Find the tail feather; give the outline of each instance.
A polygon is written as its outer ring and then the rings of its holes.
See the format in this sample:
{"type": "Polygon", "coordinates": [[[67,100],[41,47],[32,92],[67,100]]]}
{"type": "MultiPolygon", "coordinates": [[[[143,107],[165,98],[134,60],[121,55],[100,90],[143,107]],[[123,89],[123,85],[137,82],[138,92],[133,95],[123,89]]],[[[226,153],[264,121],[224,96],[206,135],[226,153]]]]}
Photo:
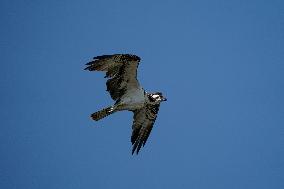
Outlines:
{"type": "Polygon", "coordinates": [[[113,113],[115,112],[113,111],[111,106],[106,108],[105,108],[99,111],[92,114],[91,113],[91,118],[96,121],[100,121],[99,120],[104,118],[113,113]]]}

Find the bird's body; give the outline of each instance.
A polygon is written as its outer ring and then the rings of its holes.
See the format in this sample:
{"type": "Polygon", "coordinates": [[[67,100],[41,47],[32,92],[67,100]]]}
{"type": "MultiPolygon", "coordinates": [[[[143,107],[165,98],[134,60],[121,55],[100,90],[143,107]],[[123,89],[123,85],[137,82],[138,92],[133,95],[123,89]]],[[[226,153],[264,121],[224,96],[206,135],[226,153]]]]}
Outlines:
{"type": "Polygon", "coordinates": [[[154,123],[156,119],[159,108],[161,102],[166,100],[160,92],[152,93],[147,93],[142,87],[139,83],[137,79],[137,69],[141,58],[135,55],[125,54],[116,54],[112,55],[105,55],[94,57],[94,60],[86,64],[87,66],[84,70],[95,71],[105,71],[107,80],[107,91],[111,94],[112,99],[116,101],[114,105],[110,106],[92,114],[91,117],[93,120],[97,121],[109,115],[118,111],[128,110],[134,113],[133,119],[134,118],[132,129],[133,129],[131,139],[133,146],[132,155],[136,151],[137,155],[142,145],[144,146],[147,140],[152,129],[154,123]]]}
{"type": "Polygon", "coordinates": [[[144,105],[146,101],[146,96],[145,98],[146,93],[144,89],[142,88],[140,88],[136,90],[130,90],[125,94],[123,95],[118,103],[119,104],[121,104],[122,108],[121,110],[130,110],[132,111],[138,108],[142,108],[144,105]]]}

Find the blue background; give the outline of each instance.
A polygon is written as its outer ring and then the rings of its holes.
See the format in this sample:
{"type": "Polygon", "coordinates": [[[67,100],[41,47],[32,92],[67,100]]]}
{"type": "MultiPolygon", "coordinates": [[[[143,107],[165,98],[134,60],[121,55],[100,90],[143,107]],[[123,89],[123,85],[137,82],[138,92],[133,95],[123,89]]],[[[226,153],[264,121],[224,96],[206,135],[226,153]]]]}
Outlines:
{"type": "Polygon", "coordinates": [[[0,75],[1,98],[0,157],[0,188],[11,189],[17,188],[32,189],[124,188],[141,188],[250,189],[284,189],[284,12],[284,0],[243,0],[229,1],[225,0],[155,1],[110,1],[106,0],[58,1],[16,1],[1,0],[0,5],[1,40],[0,45],[1,64],[0,75]],[[128,112],[117,113],[99,122],[94,122],[89,119],[89,114],[113,103],[106,90],[103,73],[88,72],[83,70],[84,66],[93,56],[114,53],[134,53],[142,58],[139,69],[139,79],[144,88],[150,91],[162,91],[169,100],[161,106],[155,126],[146,145],[138,156],[132,156],[130,139],[132,119],[132,113],[128,112]]]}

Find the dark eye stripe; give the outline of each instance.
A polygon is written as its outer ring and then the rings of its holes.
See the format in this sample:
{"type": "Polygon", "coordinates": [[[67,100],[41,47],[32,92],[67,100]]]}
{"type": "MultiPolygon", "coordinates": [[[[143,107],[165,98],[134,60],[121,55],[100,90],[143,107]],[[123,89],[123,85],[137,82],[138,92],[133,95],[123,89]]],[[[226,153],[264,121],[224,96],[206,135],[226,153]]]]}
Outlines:
{"type": "Polygon", "coordinates": [[[152,102],[156,101],[155,100],[152,96],[148,96],[151,98],[148,99],[152,102]]]}

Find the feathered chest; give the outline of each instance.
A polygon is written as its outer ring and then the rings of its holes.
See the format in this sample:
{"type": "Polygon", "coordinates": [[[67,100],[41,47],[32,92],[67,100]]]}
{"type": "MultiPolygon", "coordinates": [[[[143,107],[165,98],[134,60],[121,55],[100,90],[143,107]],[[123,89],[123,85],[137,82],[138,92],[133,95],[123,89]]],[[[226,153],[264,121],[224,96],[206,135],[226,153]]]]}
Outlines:
{"type": "Polygon", "coordinates": [[[120,102],[121,103],[125,105],[126,105],[127,109],[131,110],[139,108],[144,106],[144,104],[146,100],[146,98],[144,90],[142,88],[138,90],[130,90],[128,91],[121,97],[120,102]]]}

